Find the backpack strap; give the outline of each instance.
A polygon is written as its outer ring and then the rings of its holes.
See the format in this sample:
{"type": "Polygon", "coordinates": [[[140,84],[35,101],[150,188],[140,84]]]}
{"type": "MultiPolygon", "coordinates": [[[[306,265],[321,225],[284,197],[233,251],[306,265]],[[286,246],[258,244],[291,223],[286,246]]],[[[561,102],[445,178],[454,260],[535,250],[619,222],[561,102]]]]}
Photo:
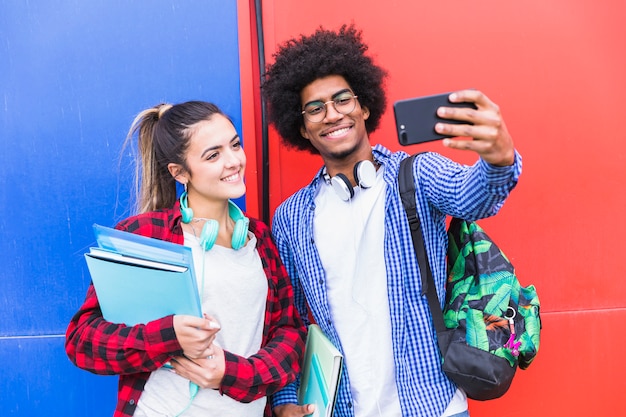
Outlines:
{"type": "MultiPolygon", "coordinates": [[[[420,272],[422,287],[422,295],[426,294],[434,325],[438,334],[444,332],[446,329],[444,322],[442,309],[437,295],[436,288],[425,248],[425,245],[422,233],[421,223],[417,211],[415,193],[415,185],[413,175],[413,162],[418,153],[401,160],[398,178],[399,190],[402,203],[405,209],[411,232],[412,240],[418,263],[420,272]]],[[[444,351],[441,338],[438,338],[440,350],[444,351]]]]}
{"type": "MultiPolygon", "coordinates": [[[[414,181],[412,168],[415,159],[418,154],[415,154],[402,160],[400,164],[400,168],[398,178],[398,182],[401,200],[405,210],[409,224],[411,232],[413,244],[416,251],[424,252],[424,245],[423,238],[421,234],[421,222],[417,212],[414,181]]],[[[428,278],[430,266],[419,261],[421,279],[422,295],[426,293],[429,286],[428,278]]]]}

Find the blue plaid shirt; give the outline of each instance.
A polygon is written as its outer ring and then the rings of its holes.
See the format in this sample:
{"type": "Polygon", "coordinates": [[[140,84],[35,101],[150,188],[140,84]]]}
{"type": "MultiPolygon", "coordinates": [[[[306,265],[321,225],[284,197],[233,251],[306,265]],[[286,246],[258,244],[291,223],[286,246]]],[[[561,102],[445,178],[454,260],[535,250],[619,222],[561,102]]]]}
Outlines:
{"type": "MultiPolygon", "coordinates": [[[[421,295],[421,280],[406,216],[399,195],[397,178],[401,160],[409,156],[404,152],[391,152],[379,144],[372,149],[375,160],[384,167],[385,195],[385,225],[384,246],[396,380],[403,416],[440,417],[457,388],[442,372],[436,338],[426,297],[421,295]]],[[[488,217],[496,214],[515,185],[521,172],[521,156],[516,153],[514,166],[497,168],[480,159],[472,166],[463,166],[435,153],[424,153],[415,158],[413,170],[416,187],[416,199],[428,255],[442,306],[445,295],[447,239],[446,228],[446,215],[472,220],[488,217]]],[[[342,351],[342,346],[334,325],[327,298],[325,271],[314,242],[313,223],[315,206],[314,198],[321,179],[321,170],[311,183],[291,196],[276,209],[272,229],[282,260],[293,282],[295,303],[306,322],[308,305],[315,321],[335,345],[342,351]]],[[[344,367],[335,408],[334,417],[350,417],[354,415],[350,385],[350,377],[344,367]]],[[[272,401],[274,406],[286,403],[296,403],[297,383],[293,383],[274,395],[272,401]]]]}

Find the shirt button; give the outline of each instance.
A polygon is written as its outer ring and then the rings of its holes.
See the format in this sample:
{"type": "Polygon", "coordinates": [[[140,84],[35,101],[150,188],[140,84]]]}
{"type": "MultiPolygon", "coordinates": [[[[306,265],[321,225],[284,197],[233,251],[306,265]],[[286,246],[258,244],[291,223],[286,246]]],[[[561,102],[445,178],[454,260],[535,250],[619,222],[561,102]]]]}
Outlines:
{"type": "Polygon", "coordinates": [[[135,404],[135,400],[133,399],[132,398],[129,402],[130,405],[134,405],[135,404]]]}
{"type": "Polygon", "coordinates": [[[332,321],[329,319],[328,321],[327,319],[327,324],[330,325],[331,325],[332,321]]]}
{"type": "Polygon", "coordinates": [[[352,403],[350,402],[347,403],[348,408],[352,408],[352,403]]]}
{"type": "Polygon", "coordinates": [[[323,285],[324,281],[321,277],[318,282],[319,282],[320,285],[323,285]]]}

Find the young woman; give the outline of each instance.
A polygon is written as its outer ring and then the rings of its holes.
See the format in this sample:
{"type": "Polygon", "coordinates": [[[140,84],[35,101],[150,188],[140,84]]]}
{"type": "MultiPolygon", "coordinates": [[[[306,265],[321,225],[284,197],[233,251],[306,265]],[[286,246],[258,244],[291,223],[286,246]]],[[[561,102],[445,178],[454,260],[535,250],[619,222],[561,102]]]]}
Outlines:
{"type": "Polygon", "coordinates": [[[212,103],[193,101],[175,105],[161,104],[140,113],[132,124],[127,141],[138,138],[138,155],[136,175],[139,214],[121,221],[116,227],[121,230],[186,245],[192,249],[205,318],[175,315],[131,327],[106,321],[102,316],[94,287],[90,284],[85,302],[72,319],[66,333],[66,350],[69,357],[78,367],[97,374],[120,375],[116,416],[271,416],[267,397],[295,380],[304,346],[305,329],[294,305],[291,283],[281,262],[267,226],[256,219],[247,219],[230,200],[242,196],[246,188],[243,180],[246,161],[240,138],[230,120],[212,103]],[[177,181],[185,190],[179,198],[176,192],[177,181]]]}

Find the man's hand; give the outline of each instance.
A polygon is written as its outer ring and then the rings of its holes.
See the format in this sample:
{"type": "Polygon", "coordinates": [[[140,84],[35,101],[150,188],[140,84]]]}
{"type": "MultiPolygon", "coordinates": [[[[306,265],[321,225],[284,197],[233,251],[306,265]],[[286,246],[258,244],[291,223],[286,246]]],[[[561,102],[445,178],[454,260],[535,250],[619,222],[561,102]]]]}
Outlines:
{"type": "Polygon", "coordinates": [[[290,404],[284,404],[274,408],[273,410],[276,417],[301,417],[312,414],[315,410],[315,405],[311,404],[304,405],[290,404]]]}
{"type": "Polygon", "coordinates": [[[447,147],[457,149],[475,151],[485,162],[498,166],[511,166],[514,162],[514,147],[512,138],[508,132],[498,106],[479,90],[463,90],[451,94],[449,98],[451,102],[473,102],[478,109],[466,108],[440,107],[437,112],[439,117],[469,122],[473,124],[455,124],[437,123],[435,129],[438,133],[453,136],[470,137],[474,140],[452,139],[444,139],[443,144],[447,147]]]}

